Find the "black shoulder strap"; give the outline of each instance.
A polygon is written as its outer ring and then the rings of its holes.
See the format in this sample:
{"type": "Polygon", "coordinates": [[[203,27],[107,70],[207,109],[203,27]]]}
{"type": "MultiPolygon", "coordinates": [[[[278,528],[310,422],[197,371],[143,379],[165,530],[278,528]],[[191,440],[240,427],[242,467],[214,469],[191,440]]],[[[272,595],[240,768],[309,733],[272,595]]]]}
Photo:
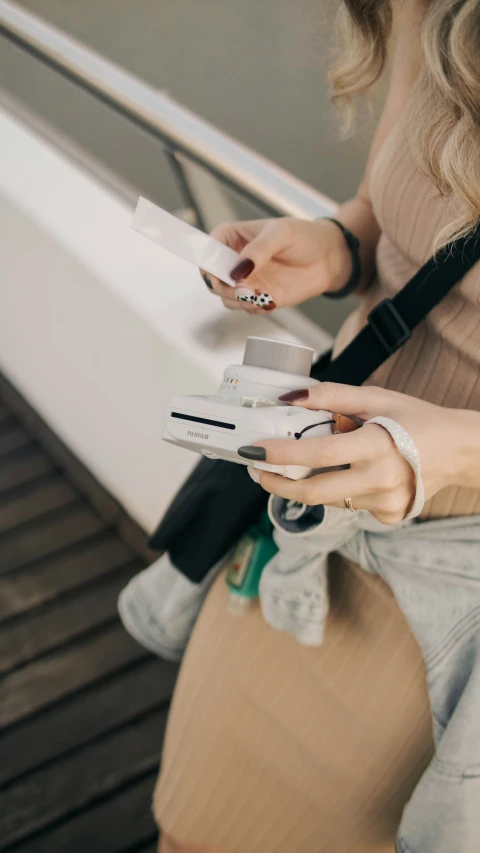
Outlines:
{"type": "Polygon", "coordinates": [[[367,323],[345,349],[331,362],[324,355],[313,366],[311,375],[317,379],[344,383],[352,385],[360,385],[410,338],[414,329],[463,277],[480,258],[480,225],[474,232],[449,244],[427,262],[392,299],[382,300],[369,314],[367,323]]]}

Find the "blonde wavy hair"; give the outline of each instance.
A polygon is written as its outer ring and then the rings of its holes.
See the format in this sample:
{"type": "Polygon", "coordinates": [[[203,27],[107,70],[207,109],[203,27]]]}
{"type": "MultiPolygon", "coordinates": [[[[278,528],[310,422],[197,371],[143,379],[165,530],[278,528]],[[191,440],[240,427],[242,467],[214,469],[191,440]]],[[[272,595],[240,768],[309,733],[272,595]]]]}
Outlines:
{"type": "MultiPolygon", "coordinates": [[[[437,236],[437,246],[443,245],[454,237],[466,235],[480,220],[480,0],[428,0],[421,29],[423,61],[408,111],[408,137],[415,160],[423,173],[434,182],[440,193],[456,202],[453,222],[437,236]]],[[[338,53],[330,74],[334,101],[343,112],[347,125],[351,125],[354,113],[353,104],[355,95],[365,94],[381,75],[386,65],[393,18],[391,0],[342,0],[338,18],[340,36],[338,53]]]]}

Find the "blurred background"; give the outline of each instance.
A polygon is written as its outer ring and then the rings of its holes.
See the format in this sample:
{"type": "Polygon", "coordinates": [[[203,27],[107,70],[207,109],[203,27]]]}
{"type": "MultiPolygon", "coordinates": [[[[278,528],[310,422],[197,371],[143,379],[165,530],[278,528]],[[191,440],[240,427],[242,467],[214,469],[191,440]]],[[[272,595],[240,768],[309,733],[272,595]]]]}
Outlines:
{"type": "MultiPolygon", "coordinates": [[[[362,123],[354,139],[340,143],[336,118],[330,103],[326,76],[331,50],[337,0],[159,0],[28,0],[17,5],[31,10],[161,90],[166,90],[177,100],[339,202],[346,200],[355,190],[362,173],[372,130],[370,122],[362,123]]],[[[169,207],[175,204],[173,185],[168,169],[162,167],[158,146],[88,97],[9,45],[2,45],[0,56],[0,83],[116,170],[142,191],[169,207]]]]}

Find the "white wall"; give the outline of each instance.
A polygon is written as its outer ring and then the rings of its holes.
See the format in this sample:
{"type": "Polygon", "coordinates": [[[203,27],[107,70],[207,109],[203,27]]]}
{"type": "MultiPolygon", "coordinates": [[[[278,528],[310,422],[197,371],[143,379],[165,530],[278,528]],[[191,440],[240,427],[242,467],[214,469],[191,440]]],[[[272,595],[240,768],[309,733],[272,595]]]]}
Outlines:
{"type": "Polygon", "coordinates": [[[0,110],[0,368],[64,441],[145,529],[151,530],[171,496],[198,457],[160,441],[165,404],[174,393],[205,393],[214,389],[226,365],[240,360],[245,336],[250,332],[278,337],[288,337],[266,317],[253,320],[242,314],[227,315],[218,300],[208,293],[196,270],[157,247],[130,229],[132,211],[108,189],[6,112],[0,110]]]}

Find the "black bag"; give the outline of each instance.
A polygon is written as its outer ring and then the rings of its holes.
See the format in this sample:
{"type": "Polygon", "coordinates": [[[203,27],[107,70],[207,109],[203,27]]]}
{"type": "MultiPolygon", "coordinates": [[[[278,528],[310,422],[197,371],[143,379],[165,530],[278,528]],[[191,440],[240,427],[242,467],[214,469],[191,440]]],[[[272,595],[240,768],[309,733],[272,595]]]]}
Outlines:
{"type": "MultiPolygon", "coordinates": [[[[220,460],[202,458],[176,495],[159,525],[149,540],[149,548],[168,553],[174,565],[193,582],[201,582],[211,567],[223,557],[266,507],[269,495],[249,478],[245,467],[220,460]]],[[[387,299],[379,303],[370,313],[367,324],[337,358],[331,361],[331,351],[323,355],[312,367],[311,376],[318,380],[360,385],[410,338],[413,330],[480,258],[480,225],[473,233],[450,244],[429,260],[392,300],[387,299]]]]}

